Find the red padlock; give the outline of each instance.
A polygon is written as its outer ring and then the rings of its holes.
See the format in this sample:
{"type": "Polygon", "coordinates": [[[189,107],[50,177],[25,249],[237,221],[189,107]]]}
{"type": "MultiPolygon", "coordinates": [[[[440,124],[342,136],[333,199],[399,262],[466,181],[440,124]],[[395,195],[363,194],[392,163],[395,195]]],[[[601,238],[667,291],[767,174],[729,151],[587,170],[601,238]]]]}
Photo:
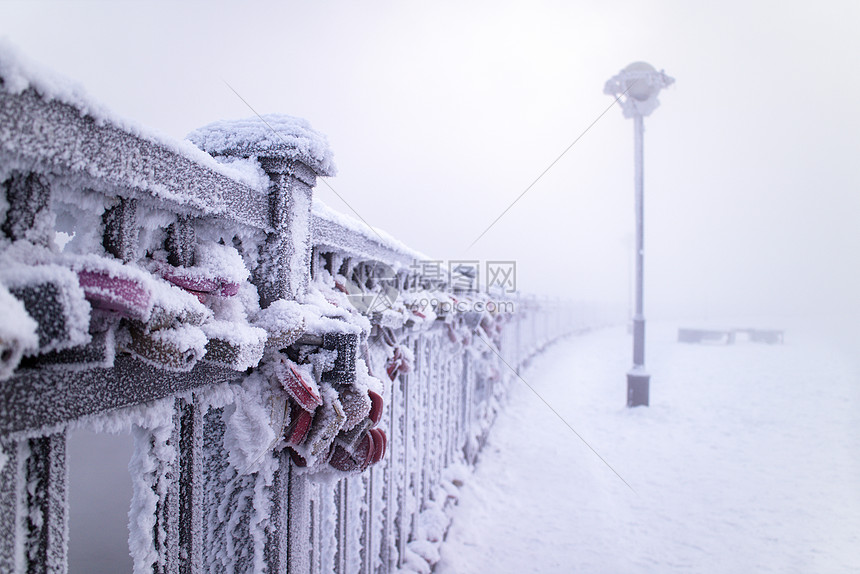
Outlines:
{"type": "Polygon", "coordinates": [[[278,361],[275,365],[275,373],[279,381],[292,398],[304,409],[309,412],[313,412],[318,407],[322,405],[322,399],[317,393],[304,379],[289,359],[279,354],[278,361]]]}
{"type": "Polygon", "coordinates": [[[371,401],[371,407],[369,417],[375,426],[379,423],[382,417],[383,409],[383,398],[377,393],[371,390],[367,390],[371,401]]]}
{"type": "Polygon", "coordinates": [[[383,430],[374,428],[368,432],[373,435],[375,449],[373,459],[370,464],[376,464],[383,458],[387,449],[387,437],[383,430]]]}
{"type": "Polygon", "coordinates": [[[287,443],[292,446],[300,446],[306,439],[312,424],[314,418],[312,414],[297,405],[293,404],[291,407],[291,420],[290,424],[285,432],[285,439],[287,443]]]}

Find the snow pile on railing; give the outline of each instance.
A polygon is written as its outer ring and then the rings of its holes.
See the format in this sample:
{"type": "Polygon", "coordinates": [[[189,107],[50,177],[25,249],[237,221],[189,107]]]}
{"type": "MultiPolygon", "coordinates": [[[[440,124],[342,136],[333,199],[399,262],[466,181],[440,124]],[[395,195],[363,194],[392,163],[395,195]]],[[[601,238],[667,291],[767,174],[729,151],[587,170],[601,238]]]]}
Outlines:
{"type": "Polygon", "coordinates": [[[336,175],[336,168],[333,161],[333,155],[325,136],[312,129],[306,120],[280,114],[268,114],[242,120],[218,121],[193,131],[186,138],[202,150],[210,153],[244,158],[262,156],[272,156],[283,157],[303,163],[319,175],[332,176],[336,175]]]}

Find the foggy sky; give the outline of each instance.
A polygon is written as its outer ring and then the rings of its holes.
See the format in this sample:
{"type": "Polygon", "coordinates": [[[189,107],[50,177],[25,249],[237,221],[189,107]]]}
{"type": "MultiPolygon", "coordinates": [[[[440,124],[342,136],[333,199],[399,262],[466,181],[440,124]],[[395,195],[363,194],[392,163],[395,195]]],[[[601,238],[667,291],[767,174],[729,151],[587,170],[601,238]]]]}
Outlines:
{"type": "MultiPolygon", "coordinates": [[[[214,120],[253,116],[253,112],[224,84],[228,83],[259,113],[279,112],[306,118],[329,138],[340,173],[328,182],[361,217],[435,259],[517,260],[519,290],[577,299],[609,300],[627,306],[633,230],[633,126],[616,105],[471,249],[467,246],[613,102],[602,91],[604,82],[632,61],[645,60],[677,80],[660,95],[661,105],[645,122],[646,317],[681,317],[859,311],[860,274],[856,250],[860,243],[860,115],[856,101],[860,86],[860,4],[853,2],[642,2],[436,3],[426,7],[413,3],[252,3],[235,7],[214,3],[3,2],[0,6],[0,32],[34,60],[78,82],[117,113],[176,138],[214,120]]],[[[321,183],[316,193],[335,209],[349,213],[351,209],[321,183]]]]}

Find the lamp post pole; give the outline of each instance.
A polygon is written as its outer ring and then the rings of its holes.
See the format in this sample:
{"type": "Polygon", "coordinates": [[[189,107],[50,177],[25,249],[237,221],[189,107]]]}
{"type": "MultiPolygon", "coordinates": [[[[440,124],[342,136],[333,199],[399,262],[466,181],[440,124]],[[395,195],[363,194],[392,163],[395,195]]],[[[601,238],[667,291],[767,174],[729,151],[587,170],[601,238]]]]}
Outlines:
{"type": "Polygon", "coordinates": [[[634,175],[635,179],[636,265],[636,280],[635,313],[633,319],[633,365],[627,374],[627,407],[649,406],[650,376],[645,367],[644,271],[644,200],[643,151],[644,117],[650,114],[660,104],[656,97],[660,90],[672,84],[675,80],[661,71],[657,72],[650,64],[635,61],[607,82],[603,92],[616,97],[621,105],[625,116],[634,120],[634,175]]]}
{"type": "MultiPolygon", "coordinates": [[[[644,347],[645,340],[644,297],[644,232],[643,153],[643,134],[644,128],[642,115],[637,113],[634,117],[634,158],[635,180],[635,220],[636,224],[635,237],[636,248],[635,255],[636,288],[635,299],[635,311],[633,319],[634,350],[633,354],[634,370],[643,370],[645,354],[644,347]]],[[[647,379],[646,381],[645,402],[647,406],[647,379]]]]}

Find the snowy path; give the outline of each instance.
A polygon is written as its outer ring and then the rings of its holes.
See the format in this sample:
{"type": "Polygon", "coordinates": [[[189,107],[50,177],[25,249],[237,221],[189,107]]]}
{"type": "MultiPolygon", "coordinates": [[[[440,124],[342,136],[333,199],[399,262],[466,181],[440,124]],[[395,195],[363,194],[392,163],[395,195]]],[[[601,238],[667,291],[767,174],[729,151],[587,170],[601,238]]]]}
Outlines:
{"type": "Polygon", "coordinates": [[[714,572],[835,573],[860,571],[860,372],[851,353],[789,329],[784,345],[772,346],[742,342],[732,346],[675,344],[676,326],[649,326],[647,360],[652,376],[650,408],[624,409],[624,374],[630,362],[630,340],[621,329],[605,330],[565,340],[540,357],[523,376],[632,486],[635,494],[522,384],[512,389],[510,405],[499,417],[476,471],[465,486],[436,572],[440,574],[551,572],[619,573],[714,572]]]}

